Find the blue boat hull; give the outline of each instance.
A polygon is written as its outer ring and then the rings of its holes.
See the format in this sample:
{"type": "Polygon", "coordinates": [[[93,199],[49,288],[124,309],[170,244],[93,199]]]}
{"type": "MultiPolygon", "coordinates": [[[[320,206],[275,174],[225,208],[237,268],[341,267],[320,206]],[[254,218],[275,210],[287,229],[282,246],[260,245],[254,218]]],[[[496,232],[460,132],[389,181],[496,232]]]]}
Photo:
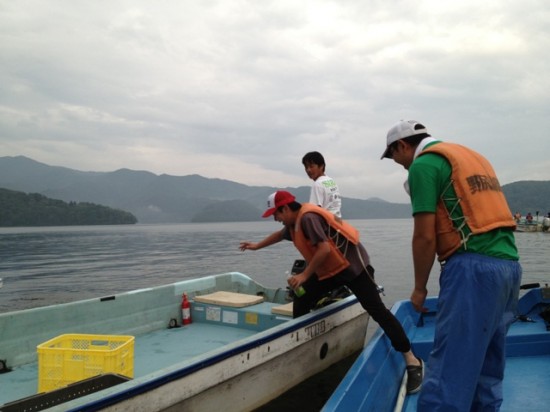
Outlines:
{"type": "MultiPolygon", "coordinates": [[[[504,383],[504,400],[501,411],[506,412],[520,411],[525,412],[547,410],[550,399],[550,333],[545,322],[539,315],[542,309],[550,304],[550,287],[532,289],[520,298],[519,313],[524,321],[519,320],[513,323],[507,335],[507,360],[504,383]]],[[[324,407],[323,412],[372,411],[380,412],[389,411],[415,412],[418,395],[405,396],[402,387],[405,365],[401,354],[393,350],[389,341],[380,329],[378,329],[324,407]]],[[[429,312],[421,315],[415,311],[409,301],[402,301],[395,304],[392,310],[403,326],[412,343],[414,352],[424,360],[428,359],[433,343],[437,298],[429,298],[426,302],[429,312]]]]}

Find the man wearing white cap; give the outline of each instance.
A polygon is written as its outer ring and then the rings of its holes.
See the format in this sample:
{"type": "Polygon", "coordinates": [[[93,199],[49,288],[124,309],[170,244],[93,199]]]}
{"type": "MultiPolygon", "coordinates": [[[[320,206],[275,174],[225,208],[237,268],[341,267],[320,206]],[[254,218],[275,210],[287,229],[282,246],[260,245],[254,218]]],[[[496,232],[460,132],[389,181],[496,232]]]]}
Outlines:
{"type": "Polygon", "coordinates": [[[287,282],[294,291],[301,285],[306,293],[293,299],[293,316],[297,317],[308,313],[322,296],[331,291],[344,285],[350,289],[367,312],[383,329],[395,349],[403,354],[407,367],[408,378],[407,383],[407,394],[419,392],[422,382],[423,370],[422,361],[415,357],[411,349],[411,344],[398,320],[385,306],[380,297],[374,278],[374,273],[367,252],[359,240],[359,233],[355,228],[322,207],[309,203],[299,204],[292,194],[286,191],[278,191],[269,196],[267,204],[268,208],[262,217],[272,216],[284,225],[282,229],[273,233],[257,243],[245,241],[240,243],[240,250],[257,250],[285,240],[291,240],[307,262],[303,272],[290,277],[287,282]]]}
{"type": "Polygon", "coordinates": [[[388,131],[382,159],[389,157],[409,171],[405,187],[411,198],[414,227],[412,240],[415,286],[410,300],[417,311],[426,311],[424,304],[428,292],[426,287],[436,254],[442,266],[439,282],[440,289],[434,347],[427,362],[426,374],[418,402],[417,411],[498,411],[502,402],[502,383],[505,359],[505,336],[516,310],[521,274],[521,268],[513,232],[515,224],[493,168],[483,156],[461,145],[438,141],[432,138],[422,124],[413,120],[406,121],[400,120],[388,131]]]}

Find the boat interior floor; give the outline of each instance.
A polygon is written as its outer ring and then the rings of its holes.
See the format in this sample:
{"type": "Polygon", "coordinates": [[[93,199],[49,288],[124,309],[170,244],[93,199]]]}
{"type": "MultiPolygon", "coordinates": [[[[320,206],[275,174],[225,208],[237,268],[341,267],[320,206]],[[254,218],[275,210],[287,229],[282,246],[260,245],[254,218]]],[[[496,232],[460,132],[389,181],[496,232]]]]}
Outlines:
{"type": "MultiPolygon", "coordinates": [[[[259,317],[255,318],[258,328],[245,327],[240,323],[229,326],[220,323],[196,321],[184,327],[168,328],[155,331],[135,337],[134,356],[134,378],[140,377],[222,347],[253,335],[264,329],[288,321],[290,317],[272,314],[272,308],[279,305],[266,302],[246,308],[229,308],[228,313],[237,314],[241,312],[253,313],[259,317]],[[260,319],[271,319],[270,324],[260,319]]],[[[14,368],[9,372],[0,374],[0,405],[33,395],[37,394],[38,370],[38,363],[34,362],[14,368]]]]}
{"type": "MultiPolygon", "coordinates": [[[[504,399],[500,411],[505,412],[541,412],[541,405],[550,405],[550,333],[544,320],[539,316],[542,306],[536,306],[523,316],[523,321],[518,319],[512,323],[508,332],[506,349],[507,353],[505,373],[503,384],[504,399]]],[[[433,339],[433,324],[426,328],[418,327],[412,339],[413,350],[426,360],[431,350],[433,339]]],[[[415,412],[419,394],[406,396],[402,412],[415,412]]],[[[428,316],[423,319],[426,324],[435,322],[435,316],[428,316]]]]}
{"type": "MultiPolygon", "coordinates": [[[[501,407],[500,412],[541,412],[541,405],[550,405],[550,391],[548,390],[550,382],[550,355],[544,356],[522,357],[511,357],[507,358],[503,390],[505,394],[504,400],[501,407]],[[541,385],[541,382],[546,382],[547,384],[541,385]]],[[[416,412],[416,406],[419,394],[407,396],[402,411],[405,412],[416,412]]]]}

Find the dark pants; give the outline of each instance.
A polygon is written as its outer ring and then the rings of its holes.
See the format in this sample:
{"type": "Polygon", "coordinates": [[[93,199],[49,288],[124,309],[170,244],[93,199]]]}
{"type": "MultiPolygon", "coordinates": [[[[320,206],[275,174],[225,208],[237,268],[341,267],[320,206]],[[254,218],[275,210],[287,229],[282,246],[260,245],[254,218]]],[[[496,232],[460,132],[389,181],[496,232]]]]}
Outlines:
{"type": "MultiPolygon", "coordinates": [[[[309,278],[303,285],[306,292],[302,297],[295,297],[293,305],[293,317],[295,318],[308,313],[314,308],[319,299],[332,290],[344,285],[348,287],[354,294],[362,306],[368,313],[372,319],[376,321],[384,331],[390,340],[394,349],[400,352],[408,352],[411,348],[411,344],[398,320],[395,317],[385,306],[381,299],[375,283],[369,276],[366,271],[362,271],[358,276],[354,277],[345,271],[344,271],[332,277],[321,281],[314,275],[309,278]]],[[[374,270],[369,264],[367,269],[373,278],[374,270]]]]}

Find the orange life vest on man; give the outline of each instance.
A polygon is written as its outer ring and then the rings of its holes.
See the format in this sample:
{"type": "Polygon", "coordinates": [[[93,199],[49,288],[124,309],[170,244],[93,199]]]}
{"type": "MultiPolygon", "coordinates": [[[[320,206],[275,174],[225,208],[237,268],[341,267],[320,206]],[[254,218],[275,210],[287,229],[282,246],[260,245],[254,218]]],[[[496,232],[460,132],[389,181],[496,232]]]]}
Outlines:
{"type": "Polygon", "coordinates": [[[321,280],[334,276],[351,265],[336,245],[335,239],[340,242],[344,241],[343,237],[355,245],[359,244],[359,232],[352,226],[328,211],[319,206],[308,203],[304,203],[299,210],[295,224],[294,229],[290,228],[290,235],[295,246],[308,263],[316,252],[317,246],[312,245],[311,241],[305,236],[301,227],[301,219],[305,213],[315,213],[323,217],[329,227],[329,239],[330,253],[324,263],[316,272],[317,277],[321,280]]]}
{"type": "MultiPolygon", "coordinates": [[[[472,235],[483,233],[499,228],[515,228],[515,223],[496,175],[490,163],[482,156],[473,150],[457,144],[441,142],[423,150],[419,156],[429,153],[436,153],[445,157],[449,162],[452,168],[451,181],[457,196],[457,203],[460,207],[464,216],[464,222],[469,228],[472,235]]],[[[462,230],[461,221],[454,225],[442,199],[437,204],[436,218],[437,252],[439,261],[445,260],[463,244],[467,242],[469,235],[466,236],[462,230]]]]}

